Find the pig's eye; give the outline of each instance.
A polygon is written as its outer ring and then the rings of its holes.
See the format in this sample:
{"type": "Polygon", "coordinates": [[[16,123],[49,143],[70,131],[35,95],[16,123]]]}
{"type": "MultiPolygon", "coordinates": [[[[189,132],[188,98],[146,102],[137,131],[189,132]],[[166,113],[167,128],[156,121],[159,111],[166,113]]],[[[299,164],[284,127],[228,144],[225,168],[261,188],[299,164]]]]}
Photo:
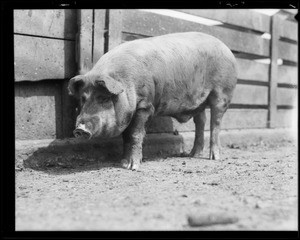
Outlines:
{"type": "Polygon", "coordinates": [[[107,102],[110,100],[110,97],[108,97],[98,96],[97,98],[99,102],[104,102],[102,103],[107,102]]]}
{"type": "Polygon", "coordinates": [[[102,101],[104,102],[108,102],[110,99],[110,97],[105,97],[107,98],[103,98],[102,101]]]}

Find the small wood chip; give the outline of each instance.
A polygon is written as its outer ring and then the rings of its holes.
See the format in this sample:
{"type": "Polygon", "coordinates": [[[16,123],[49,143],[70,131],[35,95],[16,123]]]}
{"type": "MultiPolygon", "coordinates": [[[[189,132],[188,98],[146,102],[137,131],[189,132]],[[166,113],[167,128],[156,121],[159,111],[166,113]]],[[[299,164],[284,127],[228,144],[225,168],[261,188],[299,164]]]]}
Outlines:
{"type": "Polygon", "coordinates": [[[212,213],[211,214],[199,215],[194,215],[196,214],[190,215],[188,215],[188,222],[190,226],[195,227],[202,226],[206,226],[218,224],[230,224],[234,223],[238,221],[238,218],[234,216],[229,216],[224,214],[216,213],[218,214],[212,213]]]}

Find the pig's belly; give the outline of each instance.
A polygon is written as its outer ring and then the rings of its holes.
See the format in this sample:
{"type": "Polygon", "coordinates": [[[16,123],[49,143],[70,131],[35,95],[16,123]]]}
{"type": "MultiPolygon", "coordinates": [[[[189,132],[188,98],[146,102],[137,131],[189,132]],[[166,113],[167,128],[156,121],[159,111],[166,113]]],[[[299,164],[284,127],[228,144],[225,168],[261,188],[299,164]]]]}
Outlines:
{"type": "Polygon", "coordinates": [[[203,91],[193,95],[189,94],[185,94],[184,96],[180,96],[180,93],[178,97],[166,98],[167,97],[162,98],[159,104],[156,108],[155,113],[155,115],[162,116],[169,116],[174,118],[179,122],[181,123],[186,122],[199,112],[205,109],[205,101],[210,91],[206,90],[208,91],[203,91]]]}

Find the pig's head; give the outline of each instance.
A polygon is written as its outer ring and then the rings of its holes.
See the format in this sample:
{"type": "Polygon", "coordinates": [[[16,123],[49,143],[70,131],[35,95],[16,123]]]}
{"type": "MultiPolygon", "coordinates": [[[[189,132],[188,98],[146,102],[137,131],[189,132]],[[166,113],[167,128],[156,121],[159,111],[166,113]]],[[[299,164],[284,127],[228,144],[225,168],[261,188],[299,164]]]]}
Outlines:
{"type": "Polygon", "coordinates": [[[121,134],[130,123],[134,110],[130,108],[128,98],[127,98],[125,86],[121,83],[109,76],[89,75],[78,75],[70,80],[68,86],[69,94],[74,96],[79,100],[81,107],[81,111],[76,120],[76,128],[73,133],[74,133],[75,137],[83,137],[89,139],[93,137],[113,137],[121,134]]]}

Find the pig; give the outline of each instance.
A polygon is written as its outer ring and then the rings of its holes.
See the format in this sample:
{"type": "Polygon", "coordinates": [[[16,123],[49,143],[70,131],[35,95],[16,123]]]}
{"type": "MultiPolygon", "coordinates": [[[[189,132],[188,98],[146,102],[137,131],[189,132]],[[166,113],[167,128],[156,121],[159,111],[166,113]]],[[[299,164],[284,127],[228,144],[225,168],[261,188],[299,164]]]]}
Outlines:
{"type": "Polygon", "coordinates": [[[210,149],[209,158],[213,160],[220,160],[220,143],[219,136],[221,120],[231,101],[237,80],[236,60],[233,54],[225,44],[215,37],[199,32],[186,32],[184,33],[175,33],[135,40],[120,44],[102,56],[92,69],[85,74],[76,76],[70,80],[68,86],[69,94],[75,96],[80,101],[81,109],[76,121],[75,137],[83,137],[87,138],[98,137],[107,138],[122,135],[123,141],[123,156],[121,162],[122,167],[133,170],[138,170],[142,159],[142,146],[146,131],[146,123],[154,116],[170,116],[182,124],[192,118],[195,124],[195,134],[194,145],[188,156],[198,158],[202,157],[204,145],[205,108],[210,107],[211,111],[210,134],[210,149]]]}

